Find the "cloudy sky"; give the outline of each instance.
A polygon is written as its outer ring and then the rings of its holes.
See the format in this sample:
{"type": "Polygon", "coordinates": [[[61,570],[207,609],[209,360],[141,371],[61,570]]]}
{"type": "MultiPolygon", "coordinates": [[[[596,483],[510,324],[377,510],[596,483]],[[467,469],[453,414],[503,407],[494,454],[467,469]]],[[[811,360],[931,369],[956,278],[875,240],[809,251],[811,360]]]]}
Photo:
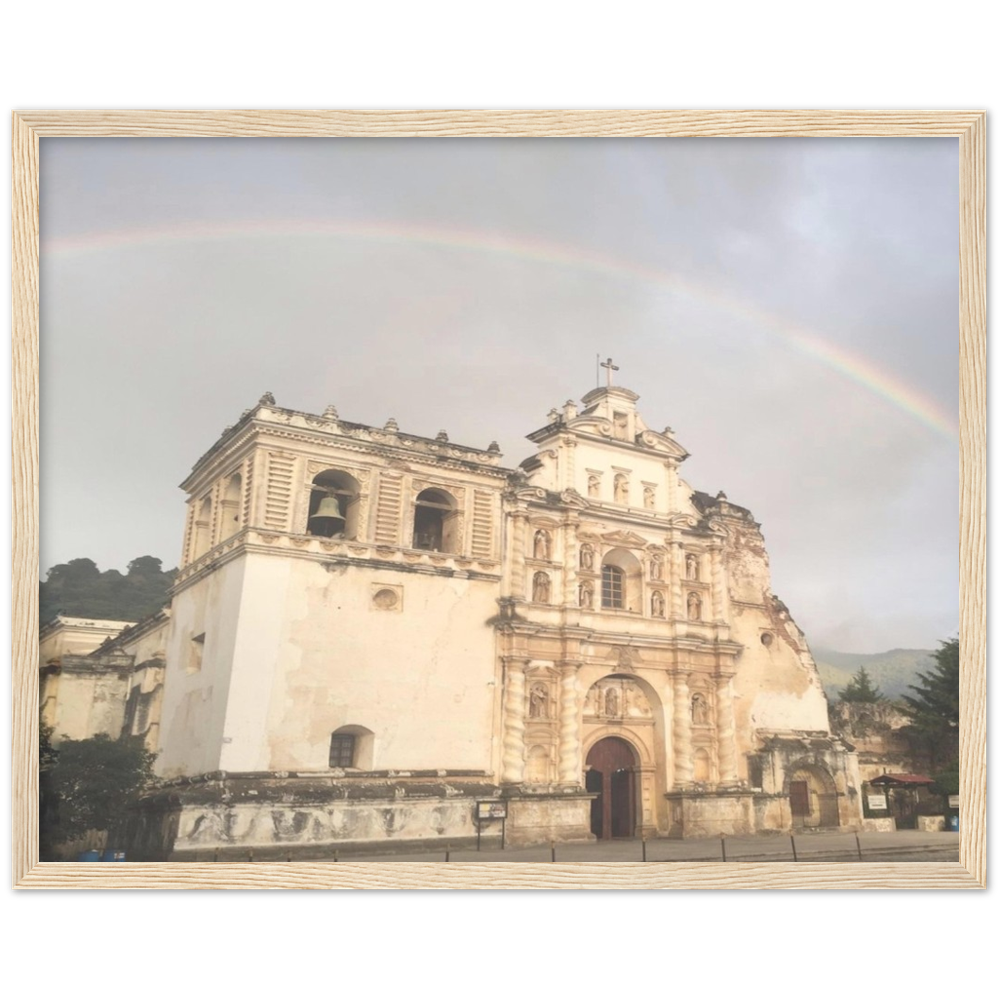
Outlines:
{"type": "Polygon", "coordinates": [[[692,485],[749,507],[763,524],[775,587],[813,643],[854,652],[932,645],[956,630],[958,617],[958,144],[954,139],[457,139],[157,140],[44,138],[41,142],[42,569],[84,555],[106,570],[148,553],[177,564],[185,501],[177,485],[221,431],[268,390],[282,406],[316,412],[333,402],[344,419],[381,426],[392,415],[405,431],[481,446],[496,438],[512,467],[531,451],[523,436],[544,423],[549,409],[594,387],[596,353],[613,356],[651,427],[671,426],[691,455],[682,471],[692,485]]]}

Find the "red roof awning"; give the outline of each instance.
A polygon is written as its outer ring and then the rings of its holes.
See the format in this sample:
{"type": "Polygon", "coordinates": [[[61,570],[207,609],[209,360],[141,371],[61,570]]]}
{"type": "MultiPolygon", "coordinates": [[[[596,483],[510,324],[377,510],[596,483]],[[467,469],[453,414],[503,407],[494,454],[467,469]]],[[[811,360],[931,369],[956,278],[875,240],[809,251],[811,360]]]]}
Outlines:
{"type": "Polygon", "coordinates": [[[934,783],[934,779],[924,775],[912,774],[885,774],[871,780],[870,784],[877,785],[929,785],[934,783]]]}

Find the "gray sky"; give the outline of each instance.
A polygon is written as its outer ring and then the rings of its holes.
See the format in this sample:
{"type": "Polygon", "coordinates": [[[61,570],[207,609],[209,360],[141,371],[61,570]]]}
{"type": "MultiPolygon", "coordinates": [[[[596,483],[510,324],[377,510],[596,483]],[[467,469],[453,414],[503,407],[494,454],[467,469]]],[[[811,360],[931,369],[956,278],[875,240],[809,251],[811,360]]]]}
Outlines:
{"type": "Polygon", "coordinates": [[[681,471],[692,485],[749,507],[763,524],[775,588],[813,643],[862,653],[900,646],[931,646],[958,628],[958,144],[952,139],[327,140],[63,139],[41,139],[41,360],[42,568],[87,555],[107,570],[147,553],[177,564],[185,500],[177,485],[218,434],[268,389],[282,406],[317,412],[334,402],[344,419],[380,425],[394,415],[403,430],[480,446],[497,438],[511,467],[531,452],[524,435],[544,423],[549,409],[594,387],[596,353],[613,356],[650,426],[671,426],[691,455],[681,471]]]}

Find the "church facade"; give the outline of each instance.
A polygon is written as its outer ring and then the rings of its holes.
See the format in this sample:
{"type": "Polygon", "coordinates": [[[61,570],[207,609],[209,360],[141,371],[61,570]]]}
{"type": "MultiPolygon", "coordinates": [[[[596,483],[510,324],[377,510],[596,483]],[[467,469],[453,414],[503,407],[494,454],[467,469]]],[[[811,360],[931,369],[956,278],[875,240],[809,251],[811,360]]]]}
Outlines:
{"type": "Polygon", "coordinates": [[[381,429],[342,420],[332,406],[319,416],[282,408],[268,394],[219,439],[182,484],[189,497],[182,559],[169,613],[163,617],[153,728],[162,783],[131,824],[133,857],[190,859],[229,854],[319,856],[331,850],[483,840],[525,843],[617,837],[690,837],[812,827],[857,828],[861,812],[857,757],[830,730],[826,700],[804,637],[771,589],[761,529],[747,509],[690,488],[679,472],[688,455],[669,429],[657,432],[642,422],[635,392],[609,384],[549,414],[545,425],[528,436],[536,452],[516,469],[504,467],[496,444],[483,449],[406,434],[391,420],[381,429]]]}

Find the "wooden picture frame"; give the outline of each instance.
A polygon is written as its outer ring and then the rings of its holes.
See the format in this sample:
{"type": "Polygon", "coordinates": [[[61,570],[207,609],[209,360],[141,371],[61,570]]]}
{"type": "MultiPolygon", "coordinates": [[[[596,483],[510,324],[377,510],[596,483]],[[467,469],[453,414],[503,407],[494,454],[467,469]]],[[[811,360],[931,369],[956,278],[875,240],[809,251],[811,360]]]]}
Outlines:
{"type": "Polygon", "coordinates": [[[985,112],[975,111],[22,111],[13,113],[13,846],[13,883],[24,888],[519,888],[721,888],[950,889],[983,887],[986,879],[986,233],[985,112]],[[38,535],[39,139],[46,136],[193,137],[644,136],[807,137],[955,137],[959,139],[960,209],[960,626],[961,651],[960,770],[962,810],[958,863],[789,863],[553,864],[327,863],[239,864],[137,863],[107,865],[38,862],[38,535]]]}

